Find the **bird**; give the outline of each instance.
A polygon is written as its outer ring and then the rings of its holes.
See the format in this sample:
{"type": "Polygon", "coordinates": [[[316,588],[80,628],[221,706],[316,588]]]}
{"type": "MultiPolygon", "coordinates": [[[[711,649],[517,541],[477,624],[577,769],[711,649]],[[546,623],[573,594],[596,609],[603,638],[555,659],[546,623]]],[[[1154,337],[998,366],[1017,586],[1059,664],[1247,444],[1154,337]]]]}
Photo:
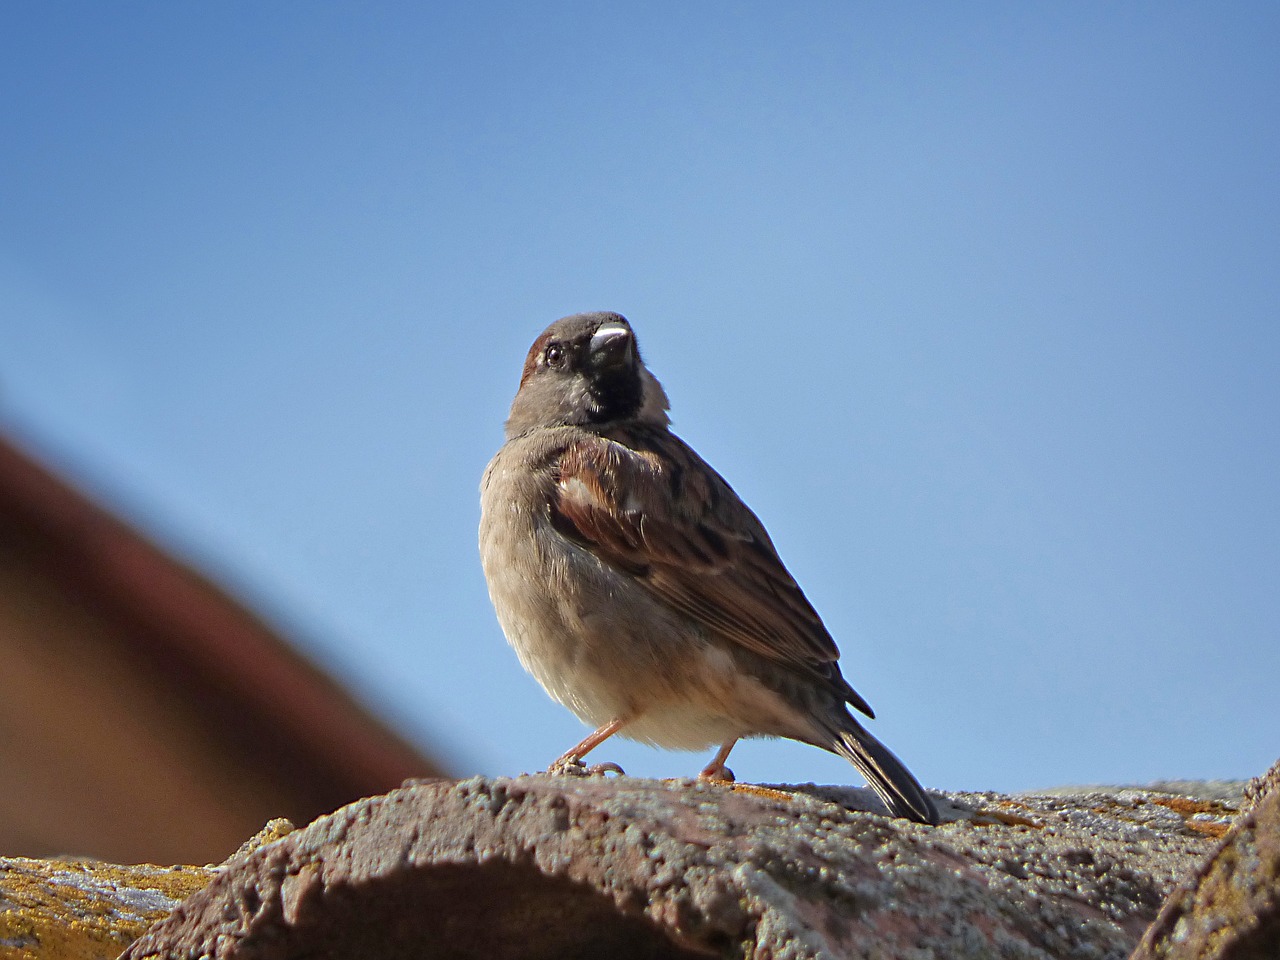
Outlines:
{"type": "Polygon", "coordinates": [[[761,522],[720,475],[670,429],[668,395],[643,361],[631,323],[615,312],[568,315],[550,324],[530,346],[505,426],[505,440],[485,470],[481,484],[480,557],[497,620],[523,666],[553,698],[595,729],[550,766],[549,772],[571,772],[593,748],[615,735],[671,750],[719,749],[698,776],[711,780],[733,780],[725,761],[739,738],[789,738],[838,754],[853,764],[893,815],[931,825],[939,820],[934,803],[909,770],[852,715],[850,707],[873,719],[872,708],[841,675],[835,641],[785,565],[761,522]]]}

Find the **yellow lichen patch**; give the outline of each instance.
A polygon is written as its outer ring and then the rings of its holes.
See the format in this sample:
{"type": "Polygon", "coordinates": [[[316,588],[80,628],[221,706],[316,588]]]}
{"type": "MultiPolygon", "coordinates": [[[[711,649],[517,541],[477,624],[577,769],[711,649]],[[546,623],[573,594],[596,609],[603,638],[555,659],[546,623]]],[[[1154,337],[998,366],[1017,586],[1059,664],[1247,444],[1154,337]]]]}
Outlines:
{"type": "Polygon", "coordinates": [[[261,830],[243,844],[238,849],[229,860],[241,856],[247,856],[260,848],[276,841],[293,832],[297,829],[292,822],[284,818],[276,818],[267,822],[261,830]]]}
{"type": "Polygon", "coordinates": [[[209,881],[214,871],[198,867],[123,866],[92,861],[31,860],[15,858],[0,860],[0,960],[107,960],[116,956],[154,922],[169,913],[177,903],[209,881]]]}
{"type": "Polygon", "coordinates": [[[1182,815],[1187,828],[1206,835],[1221,838],[1227,833],[1236,814],[1236,810],[1221,803],[1182,796],[1153,796],[1150,801],[1182,815]]]}
{"type": "Polygon", "coordinates": [[[1230,828],[1230,824],[1217,821],[1203,821],[1194,819],[1186,821],[1186,826],[1191,829],[1204,834],[1218,838],[1224,837],[1230,828]]]}
{"type": "Polygon", "coordinates": [[[792,794],[774,788],[746,783],[738,783],[723,781],[711,781],[727,787],[734,792],[740,792],[773,800],[787,802],[793,799],[792,794]]]}
{"type": "MultiPolygon", "coordinates": [[[[1043,823],[1039,821],[1005,809],[996,809],[990,806],[986,806],[974,811],[973,819],[965,821],[975,826],[983,827],[990,826],[1021,826],[1039,829],[1043,827],[1043,823]]],[[[995,801],[995,806],[1033,812],[1031,807],[1022,802],[1006,799],[995,801]]]]}
{"type": "MultiPolygon", "coordinates": [[[[697,783],[725,789],[731,792],[743,793],[777,801],[790,802],[795,798],[793,793],[775,788],[727,779],[715,778],[698,778],[697,783]]],[[[672,778],[666,778],[661,782],[676,787],[686,787],[690,781],[686,779],[672,778]]]]}
{"type": "Polygon", "coordinates": [[[1234,810],[1226,807],[1222,804],[1190,797],[1169,795],[1170,796],[1151,796],[1151,802],[1187,816],[1198,813],[1211,813],[1229,816],[1234,814],[1234,810]]]}
{"type": "Polygon", "coordinates": [[[1006,813],[1002,810],[985,810],[973,821],[981,827],[992,827],[1001,822],[1006,827],[1042,827],[1045,825],[1027,817],[1020,817],[1015,813],[1006,813]]]}

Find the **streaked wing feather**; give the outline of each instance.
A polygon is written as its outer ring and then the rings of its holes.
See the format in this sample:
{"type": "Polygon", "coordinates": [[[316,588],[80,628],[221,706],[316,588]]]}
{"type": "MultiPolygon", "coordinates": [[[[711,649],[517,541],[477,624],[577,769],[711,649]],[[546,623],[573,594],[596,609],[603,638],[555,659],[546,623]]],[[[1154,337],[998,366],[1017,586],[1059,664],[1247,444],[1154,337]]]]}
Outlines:
{"type": "Polygon", "coordinates": [[[556,500],[551,504],[552,520],[560,530],[607,562],[634,574],[642,585],[662,601],[701,622],[721,636],[763,656],[813,670],[838,658],[838,651],[820,619],[782,563],[760,523],[723,480],[689,448],[671,434],[649,437],[628,435],[634,449],[601,436],[575,442],[560,455],[556,500]],[[659,439],[668,457],[655,455],[659,439]]]}

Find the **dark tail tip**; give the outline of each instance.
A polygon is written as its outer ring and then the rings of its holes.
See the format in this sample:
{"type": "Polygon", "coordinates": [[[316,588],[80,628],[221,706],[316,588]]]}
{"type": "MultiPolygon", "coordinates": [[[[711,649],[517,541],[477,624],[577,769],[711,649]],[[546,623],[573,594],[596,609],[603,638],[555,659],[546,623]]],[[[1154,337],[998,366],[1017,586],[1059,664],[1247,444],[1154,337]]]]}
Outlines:
{"type": "Polygon", "coordinates": [[[893,815],[933,826],[939,819],[935,805],[916,779],[893,753],[850,717],[846,728],[836,731],[832,743],[828,748],[847,759],[856,767],[893,815]]]}

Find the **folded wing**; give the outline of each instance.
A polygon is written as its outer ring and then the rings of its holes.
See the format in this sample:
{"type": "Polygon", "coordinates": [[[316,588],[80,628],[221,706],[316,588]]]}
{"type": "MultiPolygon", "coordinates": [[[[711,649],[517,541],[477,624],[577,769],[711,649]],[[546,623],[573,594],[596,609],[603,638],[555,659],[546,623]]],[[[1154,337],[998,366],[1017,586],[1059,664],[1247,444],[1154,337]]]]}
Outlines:
{"type": "Polygon", "coordinates": [[[839,651],[815,610],[786,569],[759,520],[712,468],[673,434],[627,426],[624,444],[604,435],[573,442],[561,454],[550,518],[558,530],[608,563],[628,572],[658,599],[698,621],[722,638],[823,680],[859,710],[872,716],[870,706],[846,684],[835,665],[839,651]]]}

